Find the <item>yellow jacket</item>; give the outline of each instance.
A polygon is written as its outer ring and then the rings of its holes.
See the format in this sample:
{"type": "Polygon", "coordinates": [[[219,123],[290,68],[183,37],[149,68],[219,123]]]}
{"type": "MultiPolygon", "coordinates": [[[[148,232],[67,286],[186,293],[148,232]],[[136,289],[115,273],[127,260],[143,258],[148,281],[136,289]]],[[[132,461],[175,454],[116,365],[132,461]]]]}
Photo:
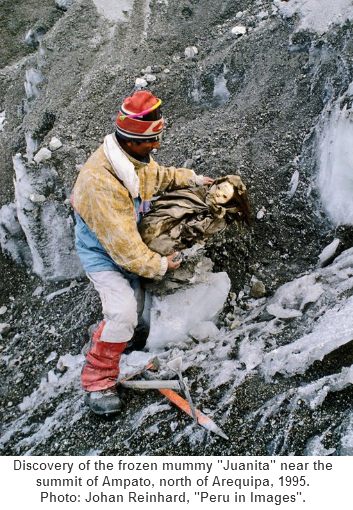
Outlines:
{"type": "Polygon", "coordinates": [[[135,205],[133,200],[138,194],[143,201],[149,201],[156,194],[169,190],[193,186],[202,184],[202,176],[198,176],[191,170],[183,168],[165,167],[160,166],[151,158],[148,164],[136,160],[122,151],[115,139],[114,135],[108,135],[104,144],[99,147],[86,162],[80,172],[73,190],[74,209],[95,235],[113,261],[118,264],[126,270],[144,277],[151,278],[163,275],[167,269],[167,259],[149,249],[143,242],[137,229],[135,205]],[[125,179],[126,171],[129,175],[125,179]],[[129,191],[124,183],[129,187],[129,191]]]}

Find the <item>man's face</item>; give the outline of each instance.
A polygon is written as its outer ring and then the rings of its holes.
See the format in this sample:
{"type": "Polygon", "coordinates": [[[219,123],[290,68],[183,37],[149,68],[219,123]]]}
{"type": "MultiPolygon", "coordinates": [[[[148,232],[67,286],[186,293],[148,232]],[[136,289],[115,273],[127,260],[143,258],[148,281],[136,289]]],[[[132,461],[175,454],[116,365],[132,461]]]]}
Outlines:
{"type": "Polygon", "coordinates": [[[160,145],[159,141],[147,142],[143,142],[139,143],[135,141],[130,141],[125,144],[127,145],[129,154],[134,157],[144,157],[150,154],[154,149],[159,149],[160,145]]]}

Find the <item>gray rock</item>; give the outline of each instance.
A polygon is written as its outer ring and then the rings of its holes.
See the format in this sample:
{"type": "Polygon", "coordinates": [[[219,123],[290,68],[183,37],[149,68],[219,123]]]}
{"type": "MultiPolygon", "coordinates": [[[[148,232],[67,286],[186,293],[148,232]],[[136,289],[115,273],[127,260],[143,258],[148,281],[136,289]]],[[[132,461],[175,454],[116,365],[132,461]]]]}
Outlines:
{"type": "Polygon", "coordinates": [[[73,0],[55,0],[55,5],[59,8],[66,11],[73,3],[73,0]]]}
{"type": "Polygon", "coordinates": [[[8,334],[11,329],[11,325],[7,323],[0,323],[0,335],[5,336],[8,334]]]}
{"type": "Polygon", "coordinates": [[[191,159],[188,159],[184,162],[183,167],[186,168],[190,168],[190,169],[192,168],[194,164],[194,160],[190,158],[191,159]]]}
{"type": "Polygon", "coordinates": [[[56,137],[54,137],[50,140],[49,145],[49,149],[52,151],[59,149],[63,145],[60,139],[56,137]]]}
{"type": "Polygon", "coordinates": [[[251,297],[256,298],[261,298],[265,296],[266,294],[266,289],[264,283],[260,281],[255,281],[252,285],[250,293],[251,297]]]}
{"type": "Polygon", "coordinates": [[[198,54],[198,48],[195,46],[190,46],[186,48],[184,52],[186,58],[192,58],[198,54]]]}
{"type": "Polygon", "coordinates": [[[247,31],[246,27],[241,25],[237,25],[231,29],[231,33],[236,36],[240,36],[245,35],[247,31]]]}
{"type": "Polygon", "coordinates": [[[43,148],[38,151],[38,153],[33,157],[34,161],[38,164],[51,158],[51,152],[50,150],[46,148],[43,148]]]}

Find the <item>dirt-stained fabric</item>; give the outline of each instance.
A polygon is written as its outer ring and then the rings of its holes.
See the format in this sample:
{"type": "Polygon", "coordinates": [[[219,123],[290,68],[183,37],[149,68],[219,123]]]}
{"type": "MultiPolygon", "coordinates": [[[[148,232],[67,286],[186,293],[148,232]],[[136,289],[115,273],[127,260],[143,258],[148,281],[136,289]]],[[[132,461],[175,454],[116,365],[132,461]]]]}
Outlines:
{"type": "MultiPolygon", "coordinates": [[[[100,242],[112,259],[126,270],[144,277],[151,278],[165,273],[167,266],[162,264],[162,260],[167,261],[161,255],[148,248],[141,238],[137,228],[134,202],[132,196],[116,175],[106,156],[103,144],[91,156],[81,170],[73,190],[73,200],[75,209],[79,215],[96,235],[100,242]]],[[[129,156],[127,157],[133,164],[139,178],[139,195],[143,201],[149,200],[155,195],[164,191],[196,185],[199,177],[191,170],[183,168],[179,169],[172,167],[167,168],[160,166],[151,158],[148,164],[140,162],[129,156]]]]}
{"type": "Polygon", "coordinates": [[[190,247],[196,243],[203,244],[208,238],[225,229],[227,225],[235,221],[242,225],[245,223],[249,226],[253,226],[250,214],[250,204],[246,188],[239,176],[230,175],[215,180],[213,186],[203,186],[198,188],[184,189],[167,193],[155,201],[152,208],[144,217],[140,223],[139,230],[142,238],[149,248],[163,255],[169,255],[175,251],[190,247]],[[216,196],[221,183],[228,183],[232,189],[231,198],[225,203],[218,203],[223,197],[216,196]]]}

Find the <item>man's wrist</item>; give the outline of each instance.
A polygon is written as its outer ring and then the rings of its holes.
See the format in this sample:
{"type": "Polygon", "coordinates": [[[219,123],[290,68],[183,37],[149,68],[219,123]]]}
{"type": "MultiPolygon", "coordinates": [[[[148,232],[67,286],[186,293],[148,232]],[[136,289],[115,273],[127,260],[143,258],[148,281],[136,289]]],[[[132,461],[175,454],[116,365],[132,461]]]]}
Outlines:
{"type": "Polygon", "coordinates": [[[163,256],[161,256],[161,263],[160,270],[158,274],[158,276],[164,276],[167,271],[168,267],[168,262],[167,257],[163,256]]]}
{"type": "Polygon", "coordinates": [[[203,175],[196,175],[195,182],[195,183],[197,186],[201,186],[203,185],[203,181],[204,177],[203,175]]]}

